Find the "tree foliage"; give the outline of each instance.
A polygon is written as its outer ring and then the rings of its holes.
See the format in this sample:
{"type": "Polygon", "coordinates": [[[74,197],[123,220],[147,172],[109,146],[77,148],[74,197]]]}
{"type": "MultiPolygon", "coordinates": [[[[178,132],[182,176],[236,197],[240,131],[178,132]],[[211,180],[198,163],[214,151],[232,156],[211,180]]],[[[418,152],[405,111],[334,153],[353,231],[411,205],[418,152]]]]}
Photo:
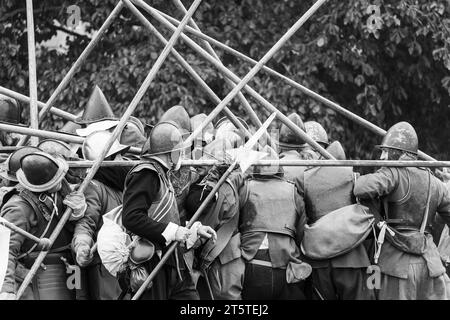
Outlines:
{"type": "MultiPolygon", "coordinates": [[[[328,1],[270,61],[269,66],[385,129],[399,121],[410,121],[418,131],[420,148],[431,155],[443,159],[448,159],[450,152],[447,145],[450,140],[450,8],[447,0],[428,1],[424,0],[377,1],[362,0],[358,1],[328,1]],[[379,30],[371,32],[367,24],[372,13],[366,10],[372,4],[380,7],[379,30]]],[[[163,48],[157,38],[149,33],[129,11],[125,8],[58,100],[56,106],[74,113],[82,110],[95,83],[101,87],[118,116],[128,105],[163,48]]],[[[204,0],[194,16],[201,29],[207,34],[256,59],[260,59],[293,23],[312,5],[313,1],[278,0],[274,1],[254,0],[236,0],[232,1],[204,0]]],[[[381,138],[287,85],[282,81],[261,71],[249,84],[285,113],[298,112],[303,119],[320,121],[328,131],[332,138],[342,141],[351,158],[371,158],[374,143],[379,143],[381,138]]],[[[191,114],[210,111],[215,105],[174,60],[169,57],[137,109],[136,115],[147,122],[154,122],[168,108],[176,104],[183,104],[191,114]]],[[[28,90],[28,74],[25,1],[3,0],[0,5],[0,84],[8,88],[26,94],[28,90]]],[[[60,24],[64,29],[68,18],[67,7],[76,4],[81,8],[81,20],[89,23],[88,31],[98,30],[115,5],[117,0],[51,0],[35,2],[36,41],[42,43],[55,35],[60,24]]],[[[46,101],[90,40],[89,36],[80,35],[68,38],[68,51],[65,55],[41,46],[38,52],[38,96],[41,101],[46,101]]],[[[217,70],[180,41],[176,47],[220,97],[224,97],[230,90],[217,70]]],[[[242,78],[250,69],[251,65],[217,49],[224,64],[242,78]]],[[[154,0],[147,3],[181,20],[182,14],[170,1],[154,0]]],[[[53,116],[44,121],[43,126],[56,129],[62,126],[62,120],[53,116]]],[[[231,109],[248,119],[236,100],[232,102],[231,109]]],[[[259,115],[267,116],[260,105],[249,99],[259,115]]],[[[164,27],[151,20],[168,39],[171,34],[164,27]]],[[[187,7],[193,2],[184,0],[187,7]]]]}

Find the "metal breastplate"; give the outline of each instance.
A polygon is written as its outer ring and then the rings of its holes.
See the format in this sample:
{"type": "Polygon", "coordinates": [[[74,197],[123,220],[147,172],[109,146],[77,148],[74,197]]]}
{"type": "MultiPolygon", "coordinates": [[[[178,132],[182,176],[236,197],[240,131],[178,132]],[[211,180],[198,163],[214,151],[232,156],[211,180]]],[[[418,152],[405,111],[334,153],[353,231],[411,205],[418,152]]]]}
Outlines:
{"type": "Polygon", "coordinates": [[[355,203],[353,194],[354,178],[354,174],[352,168],[315,167],[305,171],[305,201],[306,213],[310,222],[314,222],[330,212],[345,206],[355,203]]]}
{"type": "Polygon", "coordinates": [[[270,179],[252,179],[248,180],[248,198],[241,211],[240,229],[241,233],[254,232],[267,232],[284,234],[295,238],[297,215],[297,210],[294,196],[296,191],[294,184],[283,179],[270,177],[270,179]]]}
{"type": "MultiPolygon", "coordinates": [[[[419,168],[396,168],[398,175],[398,185],[394,192],[389,195],[387,199],[388,205],[387,222],[395,227],[404,227],[414,229],[420,229],[425,211],[428,193],[428,175],[427,170],[419,168]]],[[[428,222],[432,219],[434,215],[432,210],[433,206],[430,204],[430,213],[429,211],[428,222]]],[[[433,204],[433,184],[431,184],[432,189],[431,204],[433,204]]],[[[429,225],[430,221],[426,224],[429,225]]]]}
{"type": "Polygon", "coordinates": [[[148,216],[153,219],[160,222],[167,223],[172,222],[176,224],[180,224],[180,219],[174,189],[166,174],[161,167],[157,162],[151,162],[139,165],[132,169],[131,173],[137,172],[144,169],[148,169],[157,172],[160,182],[160,189],[159,189],[155,199],[152,203],[148,210],[148,216]]]}

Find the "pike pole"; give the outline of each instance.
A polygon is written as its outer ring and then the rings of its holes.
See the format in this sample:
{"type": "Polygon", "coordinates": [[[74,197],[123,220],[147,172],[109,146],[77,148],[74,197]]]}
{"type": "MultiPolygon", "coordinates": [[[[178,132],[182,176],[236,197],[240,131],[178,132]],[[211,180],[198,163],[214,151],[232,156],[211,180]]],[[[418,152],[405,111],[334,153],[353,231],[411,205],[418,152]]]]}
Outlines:
{"type": "MultiPolygon", "coordinates": [[[[325,150],[325,149],[312,139],[300,128],[268,101],[246,83],[252,78],[247,75],[247,79],[242,80],[220,63],[200,46],[182,33],[181,37],[189,46],[212,64],[232,80],[239,83],[251,96],[261,103],[264,108],[270,112],[277,112],[278,119],[291,129],[295,133],[316,150],[322,154],[326,158],[334,160],[334,157],[325,150]]],[[[263,64],[269,60],[276,52],[301,25],[327,0],[318,0],[297,22],[258,63],[250,72],[257,74],[263,64]]],[[[150,6],[142,0],[131,0],[146,11],[161,23],[173,31],[175,28],[173,25],[160,15],[150,6]]],[[[213,118],[217,116],[224,104],[223,103],[227,104],[232,99],[241,88],[236,87],[211,113],[204,126],[211,122],[213,118]]],[[[197,130],[202,131],[202,126],[197,130]]]]}
{"type": "MultiPolygon", "coordinates": [[[[97,33],[92,39],[88,45],[84,50],[79,57],[72,66],[46,103],[43,109],[39,113],[39,119],[42,120],[46,113],[52,106],[61,92],[64,90],[75,75],[79,68],[87,59],[89,55],[97,45],[101,38],[118,15],[123,7],[123,4],[120,0],[108,17],[100,28],[97,33]]],[[[28,140],[30,136],[25,136],[20,139],[17,145],[22,147],[28,140]]]]}
{"type": "MultiPolygon", "coordinates": [[[[186,60],[180,55],[176,49],[172,48],[171,52],[176,59],[181,65],[188,73],[198,85],[202,88],[215,103],[220,103],[220,99],[186,60]]],[[[161,42],[166,45],[168,41],[165,38],[146,18],[129,0],[122,0],[129,10],[136,15],[136,16],[141,22],[150,32],[154,33],[161,42]]],[[[247,137],[251,137],[250,133],[237,118],[231,111],[227,106],[223,111],[233,124],[247,137]]]]}
{"type": "MultiPolygon", "coordinates": [[[[33,0],[26,0],[27,31],[28,51],[29,80],[29,84],[30,102],[29,106],[30,114],[30,127],[33,129],[39,129],[39,122],[37,100],[37,83],[36,66],[35,31],[34,23],[33,6],[33,0]]],[[[33,137],[32,141],[32,145],[36,146],[38,143],[38,139],[33,137]]]]}
{"type": "Polygon", "coordinates": [[[38,244],[43,248],[47,248],[50,244],[49,239],[45,238],[41,239],[37,237],[17,226],[1,217],[0,218],[0,225],[1,225],[13,231],[18,233],[32,241],[36,242],[38,244]]]}
{"type": "MultiPolygon", "coordinates": [[[[0,86],[0,93],[13,98],[19,101],[21,101],[25,103],[30,103],[31,99],[30,98],[26,96],[11,90],[4,87],[0,86]]],[[[53,107],[51,107],[49,111],[53,114],[58,116],[69,121],[74,121],[76,118],[76,116],[70,113],[60,109],[53,107]]],[[[45,103],[41,102],[42,101],[37,101],[37,104],[40,109],[42,109],[45,107],[45,103]]]]}
{"type": "MultiPolygon", "coordinates": [[[[107,153],[125,126],[129,118],[136,108],[167,57],[171,49],[175,44],[188,20],[192,16],[202,0],[195,0],[189,10],[187,15],[183,18],[182,22],[172,36],[155,63],[141,86],[125,112],[117,126],[114,130],[111,137],[106,143],[99,157],[78,190],[79,192],[83,192],[91,181],[99,168],[107,153]]],[[[20,287],[18,291],[16,299],[19,300],[28,286],[47,255],[48,251],[41,251],[20,287]]],[[[66,222],[68,221],[72,212],[72,208],[67,208],[54,230],[49,239],[51,246],[59,235],[66,222]]]]}
{"type": "MultiPolygon", "coordinates": [[[[258,128],[262,127],[262,123],[248,101],[245,97],[242,92],[238,92],[238,97],[247,113],[252,121],[256,126],[258,128]]],[[[202,41],[205,47],[207,52],[211,54],[219,63],[223,64],[218,56],[212,47],[207,41],[202,41]]],[[[173,0],[173,2],[177,8],[179,8],[182,13],[186,15],[186,9],[181,1],[182,0],[173,0]]],[[[227,77],[223,76],[225,81],[231,89],[236,85],[236,84],[227,77]]],[[[191,20],[191,24],[194,29],[200,32],[200,29],[196,23],[192,18],[191,20]]],[[[270,137],[268,133],[266,133],[267,140],[270,141],[270,137]]]]}
{"type": "MultiPolygon", "coordinates": [[[[382,137],[386,135],[386,130],[381,128],[367,120],[319,94],[284,75],[274,70],[267,66],[264,66],[262,70],[280,79],[287,84],[316,100],[350,120],[355,122],[365,128],[382,137]]],[[[185,31],[220,48],[234,56],[248,62],[253,65],[257,65],[257,61],[237,50],[191,27],[186,26],[185,31]]],[[[180,23],[178,20],[154,8],[152,8],[155,12],[171,22],[176,26],[180,23]]],[[[419,150],[418,153],[419,157],[425,160],[436,161],[436,159],[419,150]]]]}
{"type": "MultiPolygon", "coordinates": [[[[254,162],[253,165],[262,166],[270,166],[277,165],[285,167],[286,166],[297,166],[338,167],[416,167],[439,168],[450,167],[450,161],[433,161],[411,160],[404,161],[380,160],[260,160],[254,162]]],[[[132,167],[146,162],[144,161],[137,160],[135,161],[103,161],[101,165],[103,167],[132,167]]],[[[181,166],[187,166],[191,167],[202,166],[212,166],[220,163],[216,160],[181,160],[181,166]]],[[[89,168],[93,166],[94,162],[92,161],[67,161],[70,168],[89,168]]]]}
{"type": "MultiPolygon", "coordinates": [[[[240,158],[239,155],[222,176],[205,199],[189,221],[186,226],[186,228],[190,228],[198,219],[214,197],[218,190],[228,177],[240,163],[240,158]]],[[[179,243],[175,241],[172,243],[159,262],[132,298],[133,301],[139,299],[149,285],[167,261],[170,256],[175,250],[179,243]]],[[[276,116],[276,113],[274,113],[264,123],[253,136],[243,147],[242,152],[249,151],[255,146],[258,141],[262,136],[276,116]]]]}
{"type": "MultiPolygon", "coordinates": [[[[39,137],[47,139],[55,139],[71,143],[79,144],[83,144],[86,138],[75,135],[67,134],[59,132],[49,131],[38,129],[38,130],[23,126],[18,126],[4,123],[0,123],[0,131],[8,132],[12,132],[22,134],[39,137]]],[[[131,147],[129,150],[130,153],[139,154],[142,152],[141,148],[131,147]]]]}

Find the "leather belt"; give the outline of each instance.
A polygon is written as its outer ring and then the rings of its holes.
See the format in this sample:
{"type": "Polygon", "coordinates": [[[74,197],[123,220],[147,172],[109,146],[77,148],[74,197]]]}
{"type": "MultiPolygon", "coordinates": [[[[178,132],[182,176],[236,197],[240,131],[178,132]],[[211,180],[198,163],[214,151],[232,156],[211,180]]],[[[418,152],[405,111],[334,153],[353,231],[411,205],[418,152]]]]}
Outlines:
{"type": "Polygon", "coordinates": [[[248,262],[249,263],[261,266],[268,267],[272,268],[273,267],[271,262],[270,261],[266,261],[257,259],[253,259],[248,262]]]}

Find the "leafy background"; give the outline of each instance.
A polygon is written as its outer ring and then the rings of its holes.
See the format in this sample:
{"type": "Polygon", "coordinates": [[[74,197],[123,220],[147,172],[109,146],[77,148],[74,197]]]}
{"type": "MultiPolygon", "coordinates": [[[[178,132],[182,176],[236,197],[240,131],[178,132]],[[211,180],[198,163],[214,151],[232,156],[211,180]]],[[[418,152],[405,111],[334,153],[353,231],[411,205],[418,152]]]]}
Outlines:
{"type": "MultiPolygon", "coordinates": [[[[399,121],[410,121],[418,132],[420,149],[441,160],[449,159],[450,125],[450,4],[449,0],[429,1],[402,0],[393,1],[361,0],[357,1],[328,1],[295,35],[270,62],[269,66],[385,129],[399,121]],[[367,7],[374,4],[381,8],[380,30],[375,33],[368,32],[367,23],[370,14],[366,12],[367,7]]],[[[66,90],[58,98],[56,107],[76,113],[82,110],[95,84],[101,87],[117,115],[121,114],[129,104],[164,46],[124,8],[119,18],[110,28],[66,90]]],[[[312,5],[313,1],[283,0],[266,1],[262,0],[204,0],[194,16],[201,29],[207,34],[256,59],[260,59],[291,25],[312,5]]],[[[116,0],[34,1],[36,40],[40,43],[53,37],[58,30],[66,29],[68,50],[65,55],[41,46],[37,55],[38,99],[45,102],[88,43],[90,38],[82,34],[75,34],[66,24],[68,18],[67,7],[75,4],[81,8],[81,20],[89,23],[87,32],[97,30],[116,4],[116,0]]],[[[364,159],[373,157],[373,145],[381,141],[379,137],[290,87],[280,80],[261,72],[250,84],[285,113],[298,112],[304,120],[318,120],[334,139],[342,142],[351,158],[364,159]]],[[[169,58],[146,94],[135,114],[147,123],[155,122],[165,110],[176,104],[183,104],[191,115],[209,111],[215,106],[174,60],[169,58]]],[[[25,1],[1,0],[0,8],[0,85],[27,95],[28,92],[28,72],[25,1]]],[[[176,47],[221,98],[230,91],[217,71],[180,41],[176,47]]],[[[252,66],[229,55],[217,50],[225,65],[242,78],[252,66]]],[[[149,4],[179,19],[183,16],[170,1],[147,1],[149,4]]],[[[65,123],[60,119],[51,115],[40,125],[44,128],[58,129],[65,123]]],[[[230,108],[248,120],[238,103],[233,101],[230,108]]],[[[253,106],[263,120],[267,115],[260,106],[250,99],[253,106]]],[[[170,33],[156,22],[151,20],[168,39],[170,33]]],[[[183,0],[186,7],[193,1],[183,0]]]]}

